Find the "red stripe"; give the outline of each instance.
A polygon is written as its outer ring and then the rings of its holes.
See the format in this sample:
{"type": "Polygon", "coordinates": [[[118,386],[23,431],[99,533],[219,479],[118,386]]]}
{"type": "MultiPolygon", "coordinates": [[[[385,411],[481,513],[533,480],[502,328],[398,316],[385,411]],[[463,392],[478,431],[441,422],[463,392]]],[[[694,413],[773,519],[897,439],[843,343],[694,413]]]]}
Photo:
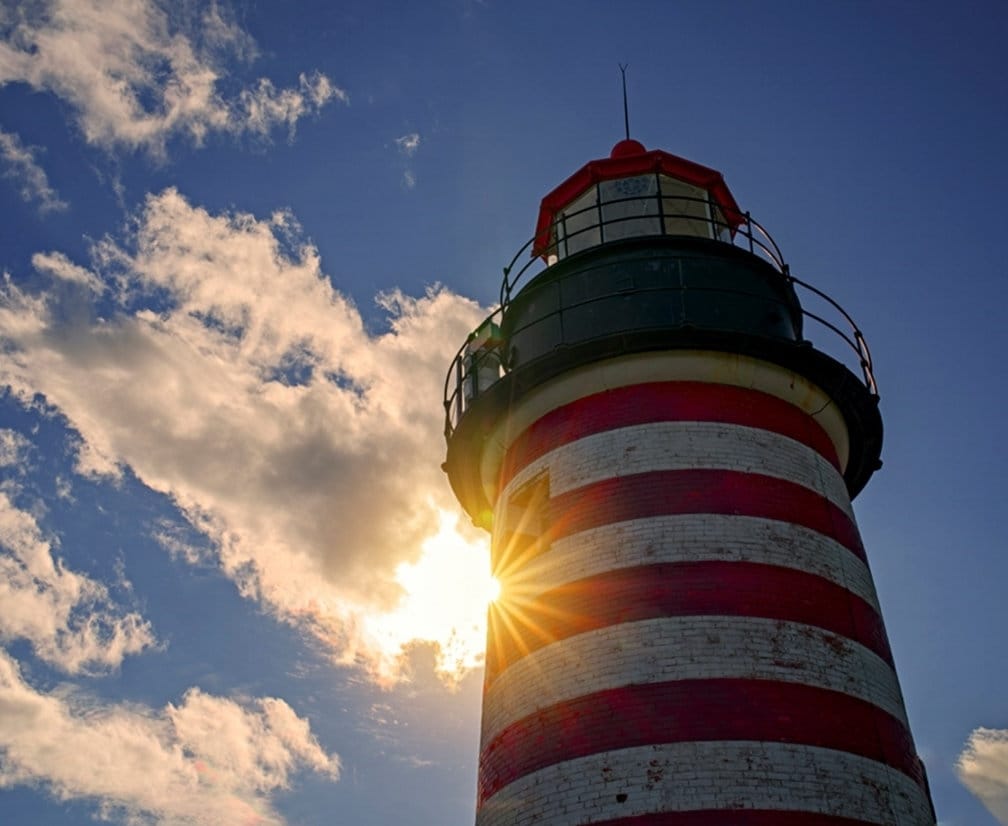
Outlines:
{"type": "MultiPolygon", "coordinates": [[[[701,741],[763,741],[799,744],[847,752],[886,764],[909,776],[924,789],[924,779],[909,732],[903,723],[870,703],[839,692],[797,684],[752,680],[694,680],[630,686],[585,696],[544,709],[510,725],[482,750],[480,760],[478,806],[516,779],[557,763],[613,750],[651,745],[701,741]]],[[[664,779],[674,784],[678,779],[673,776],[664,779]]]]}
{"type": "Polygon", "coordinates": [[[613,570],[549,590],[528,601],[514,593],[493,603],[490,610],[484,686],[489,687],[504,669],[530,652],[575,635],[622,623],[673,616],[740,616],[803,623],[837,635],[826,640],[830,645],[846,646],[844,638],[863,644],[892,666],[892,657],[882,619],[873,607],[851,591],[831,581],[803,571],[758,563],[726,561],[706,561],[660,564],[613,570]]]}
{"type": "Polygon", "coordinates": [[[636,519],[682,514],[722,514],[751,516],[798,524],[837,540],[863,561],[867,561],[856,525],[846,513],[821,494],[796,483],[774,477],[737,471],[701,468],[695,469],[661,470],[606,479],[563,493],[549,500],[550,539],[554,540],[600,526],[636,519]]]}
{"type": "Polygon", "coordinates": [[[810,415],[782,399],[754,390],[726,385],[683,381],[639,384],[598,393],[575,401],[547,413],[520,434],[508,450],[502,470],[501,489],[508,483],[515,473],[550,450],[593,434],[622,427],[665,421],[692,421],[736,424],[771,431],[801,442],[819,453],[840,470],[835,447],[823,428],[810,415]]]}
{"type": "Polygon", "coordinates": [[[772,810],[736,809],[722,809],[673,812],[661,812],[595,822],[593,826],[724,826],[729,820],[732,826],[878,826],[875,822],[813,812],[772,810]]]}

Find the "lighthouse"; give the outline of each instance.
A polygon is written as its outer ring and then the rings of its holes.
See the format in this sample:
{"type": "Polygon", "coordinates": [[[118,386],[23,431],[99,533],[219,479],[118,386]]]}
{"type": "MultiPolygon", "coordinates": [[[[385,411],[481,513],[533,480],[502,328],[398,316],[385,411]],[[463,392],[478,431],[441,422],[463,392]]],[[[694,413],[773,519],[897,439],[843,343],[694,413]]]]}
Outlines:
{"type": "Polygon", "coordinates": [[[476,826],[853,826],[861,824],[935,825],[924,767],[917,756],[869,566],[850,503],[880,466],[882,423],[869,349],[851,317],[825,293],[793,276],[773,239],[735,200],[720,172],[627,138],[568,178],[543,198],[534,236],[505,270],[499,308],[462,344],[445,384],[446,472],[458,500],[476,524],[492,532],[492,570],[503,587],[489,614],[477,795],[476,826]]]}

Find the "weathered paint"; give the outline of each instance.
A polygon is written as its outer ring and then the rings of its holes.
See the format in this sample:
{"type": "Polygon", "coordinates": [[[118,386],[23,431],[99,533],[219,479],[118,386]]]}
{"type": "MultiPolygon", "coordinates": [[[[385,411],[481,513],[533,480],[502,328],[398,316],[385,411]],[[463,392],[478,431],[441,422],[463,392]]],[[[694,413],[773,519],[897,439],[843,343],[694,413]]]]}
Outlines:
{"type": "Polygon", "coordinates": [[[480,767],[478,826],[704,824],[818,826],[862,823],[930,825],[934,822],[922,767],[916,755],[870,572],[842,475],[849,437],[821,390],[779,367],[725,354],[661,353],[579,368],[525,395],[490,437],[482,458],[483,485],[495,506],[494,565],[505,591],[490,613],[480,767]]]}
{"type": "Polygon", "coordinates": [[[722,740],[651,745],[601,752],[560,762],[522,776],[489,799],[478,812],[476,826],[556,826],[666,824],[694,826],[735,826],[749,823],[801,826],[884,824],[934,824],[928,798],[914,779],[870,758],[829,748],[781,742],[722,740]],[[746,820],[751,811],[761,812],[759,821],[746,820]],[[837,821],[822,820],[826,816],[837,817],[837,821]]]}

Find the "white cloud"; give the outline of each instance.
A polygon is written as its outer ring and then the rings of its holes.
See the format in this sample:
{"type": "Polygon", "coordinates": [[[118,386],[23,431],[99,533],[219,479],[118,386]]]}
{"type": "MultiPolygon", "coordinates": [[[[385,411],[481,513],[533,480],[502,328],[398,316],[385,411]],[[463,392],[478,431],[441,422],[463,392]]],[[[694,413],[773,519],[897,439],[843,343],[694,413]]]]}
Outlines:
{"type": "Polygon", "coordinates": [[[186,562],[191,565],[213,564],[215,560],[206,547],[197,545],[187,538],[181,525],[174,523],[169,520],[160,520],[153,531],[152,536],[172,557],[186,562]]]}
{"type": "Polygon", "coordinates": [[[1008,826],[1008,730],[1000,729],[978,728],[972,732],[958,760],[956,767],[959,778],[984,804],[999,822],[1008,826]]]}
{"type": "Polygon", "coordinates": [[[408,157],[414,155],[420,144],[420,135],[416,131],[396,138],[395,142],[400,152],[408,157]]]}
{"type": "MultiPolygon", "coordinates": [[[[388,675],[401,645],[418,636],[451,646],[449,669],[460,657],[459,633],[468,635],[468,666],[482,649],[481,631],[472,631],[469,615],[445,613],[442,627],[418,634],[401,613],[415,582],[440,587],[423,573],[458,551],[453,539],[443,540],[442,512],[458,512],[442,472],[441,401],[445,371],[453,353],[483,313],[473,302],[437,289],[418,299],[391,292],[381,298],[390,329],[379,335],[367,334],[357,308],[325,278],[315,248],[298,242],[296,223],[284,212],[262,220],[246,214],[213,215],[191,205],[173,189],[149,198],[127,243],[106,239],[95,248],[95,268],[116,290],[125,309],[113,318],[69,317],[59,305],[70,284],[44,295],[29,295],[9,281],[0,291],[0,337],[7,349],[0,377],[26,405],[39,393],[60,410],[80,435],[79,470],[93,474],[115,474],[126,464],[148,486],[171,496],[191,522],[215,541],[220,565],[246,595],[260,600],[281,618],[309,626],[346,662],[363,657],[388,675]]],[[[485,541],[473,549],[487,567],[485,541]]],[[[477,608],[481,625],[486,603],[477,608]]]]}
{"type": "Polygon", "coordinates": [[[38,657],[72,674],[101,671],[117,667],[126,656],[140,652],[155,642],[149,624],[137,614],[117,612],[104,585],[68,569],[53,555],[51,542],[45,540],[34,517],[14,506],[6,492],[0,491],[0,640],[27,639],[38,657]]]}
{"type": "Polygon", "coordinates": [[[7,166],[4,176],[20,182],[20,196],[27,202],[37,202],[40,212],[61,211],[67,208],[68,204],[60,198],[56,190],[50,185],[46,173],[35,160],[35,148],[24,146],[17,135],[0,130],[0,158],[7,166]]]}
{"type": "Polygon", "coordinates": [[[107,148],[144,149],[160,157],[170,136],[182,134],[198,145],[211,132],[266,135],[277,125],[285,125],[291,133],[299,119],[333,100],[347,101],[347,95],[322,74],[300,75],[298,87],[278,89],[266,78],[228,98],[219,90],[229,62],[254,58],[255,48],[250,36],[225,15],[220,4],[213,4],[198,20],[167,4],[163,6],[154,0],[49,0],[25,5],[9,15],[0,46],[0,83],[20,82],[55,95],[72,106],[87,142],[107,148]]]}
{"type": "Polygon", "coordinates": [[[0,467],[16,467],[24,462],[26,453],[30,446],[29,440],[17,432],[3,427],[0,431],[0,467]]]}
{"type": "Polygon", "coordinates": [[[288,127],[290,137],[293,137],[297,121],[305,115],[319,108],[338,92],[324,75],[316,72],[310,77],[302,73],[299,77],[299,87],[277,90],[267,78],[260,79],[255,89],[242,91],[239,97],[240,120],[246,130],[263,136],[267,135],[275,125],[284,124],[288,127]]]}
{"type": "Polygon", "coordinates": [[[98,801],[103,818],[121,818],[126,822],[209,826],[238,823],[277,824],[284,822],[271,806],[270,795],[289,786],[294,772],[308,769],[335,780],[339,774],[339,758],[323,751],[309,727],[282,699],[262,698],[240,702],[190,689],[178,705],[170,704],[160,711],[133,705],[101,705],[72,692],[42,693],[25,682],[15,661],[0,650],[0,787],[29,783],[41,785],[60,799],[90,799],[98,801]]]}
{"type": "Polygon", "coordinates": [[[65,477],[61,476],[57,476],[54,481],[55,485],[55,490],[57,498],[65,501],[74,502],[72,483],[65,477]]]}
{"type": "MultiPolygon", "coordinates": [[[[178,704],[156,710],[137,705],[104,705],[65,685],[48,694],[31,687],[8,652],[0,648],[0,788],[26,784],[37,785],[61,800],[82,799],[96,801],[100,818],[132,823],[201,826],[229,823],[282,824],[269,799],[278,790],[289,788],[293,773],[308,769],[335,780],[339,777],[339,758],[324,752],[308,726],[283,700],[272,698],[239,700],[210,696],[192,687],[178,704]]],[[[38,657],[74,675],[105,670],[154,643],[149,625],[138,614],[117,612],[104,586],[63,566],[32,516],[14,506],[6,492],[0,490],[0,640],[26,639],[38,657]]],[[[21,442],[5,438],[21,450],[21,442]]]]}
{"type": "MultiPolygon", "coordinates": [[[[413,132],[401,136],[395,139],[395,143],[400,154],[410,159],[416,152],[420,146],[421,138],[418,132],[413,132]]],[[[411,190],[415,188],[416,184],[416,174],[412,169],[406,168],[403,173],[402,183],[405,188],[411,190]]]]}
{"type": "Polygon", "coordinates": [[[56,252],[47,254],[37,252],[32,258],[32,265],[37,271],[47,274],[56,279],[84,286],[94,293],[99,294],[106,288],[99,278],[89,270],[73,263],[64,254],[56,252]]]}

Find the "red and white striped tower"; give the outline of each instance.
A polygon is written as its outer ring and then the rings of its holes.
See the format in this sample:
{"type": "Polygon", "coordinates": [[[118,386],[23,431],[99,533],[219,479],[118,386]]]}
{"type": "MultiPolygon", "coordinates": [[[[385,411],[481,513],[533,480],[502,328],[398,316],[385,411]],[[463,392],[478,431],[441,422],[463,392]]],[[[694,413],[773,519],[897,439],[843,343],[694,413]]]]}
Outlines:
{"type": "MultiPolygon", "coordinates": [[[[589,163],[543,200],[530,266],[506,271],[501,308],[471,336],[453,365],[446,388],[449,479],[473,520],[493,530],[493,565],[503,593],[490,611],[476,826],[838,826],[936,823],[924,772],[915,748],[851,500],[879,465],[882,427],[868,352],[856,327],[848,337],[862,368],[861,377],[805,340],[796,285],[773,242],[736,204],[718,172],[629,140],[618,143],[610,158],[589,163]]],[[[850,317],[826,298],[842,322],[850,317]]]]}

